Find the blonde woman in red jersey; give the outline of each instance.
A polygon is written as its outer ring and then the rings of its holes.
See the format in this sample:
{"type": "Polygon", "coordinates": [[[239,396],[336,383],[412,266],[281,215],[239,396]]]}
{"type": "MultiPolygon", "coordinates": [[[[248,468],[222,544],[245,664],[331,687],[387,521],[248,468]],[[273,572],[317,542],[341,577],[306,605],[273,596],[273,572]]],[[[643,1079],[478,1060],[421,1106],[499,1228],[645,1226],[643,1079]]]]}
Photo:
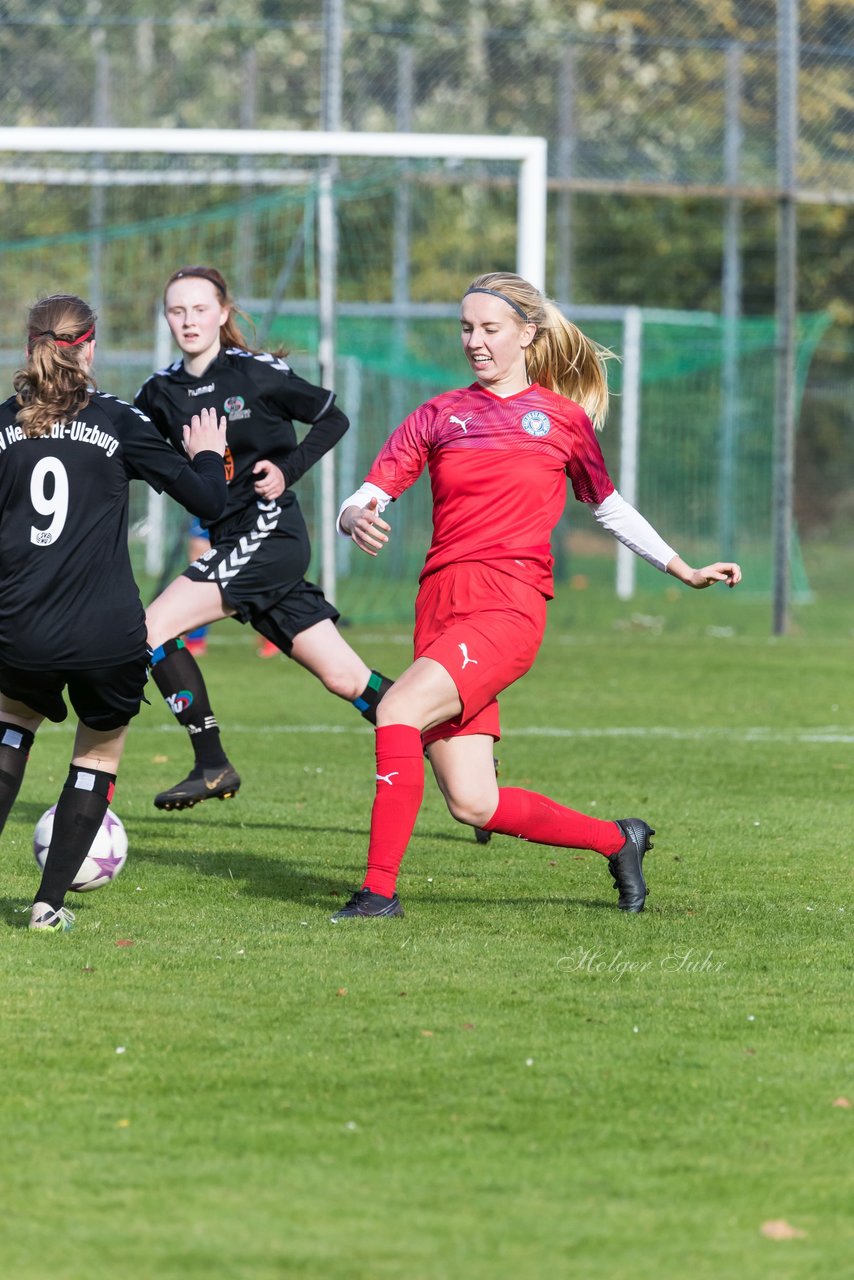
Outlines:
{"type": "Polygon", "coordinates": [[[642,862],[655,830],[641,818],[600,821],[531,791],[497,785],[492,748],[500,734],[497,695],[530,669],[543,637],[547,602],[553,595],[551,535],[564,509],[567,476],[577,499],[591,506],[598,521],[621,541],[664,572],[699,590],[721,581],[732,587],[742,579],[739,565],[720,561],[697,570],[688,565],[613,488],[595,433],[608,411],[604,351],[566,320],[555,304],[518,275],[493,273],[476,278],[460,305],[462,346],[477,381],[468,387],[439,395],[409,415],[385,443],[360,490],[341,505],[338,529],[374,557],[387,543],[390,527],[381,514],[427,467],[432,479],[434,529],[416,599],[415,659],[381,701],[377,713],[377,771],[366,875],[362,887],[331,920],[403,915],[395,883],[424,793],[423,747],[453,817],[464,824],[552,846],[598,850],[606,859],[623,911],[641,912],[647,895],[642,862]]]}

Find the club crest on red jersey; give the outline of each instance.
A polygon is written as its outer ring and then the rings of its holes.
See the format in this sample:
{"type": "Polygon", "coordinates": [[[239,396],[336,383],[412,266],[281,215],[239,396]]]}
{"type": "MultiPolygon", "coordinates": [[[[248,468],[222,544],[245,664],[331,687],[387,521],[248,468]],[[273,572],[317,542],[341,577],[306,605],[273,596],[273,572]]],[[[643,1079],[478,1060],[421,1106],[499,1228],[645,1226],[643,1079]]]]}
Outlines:
{"type": "Polygon", "coordinates": [[[541,437],[545,436],[549,433],[551,425],[548,416],[541,411],[534,410],[526,413],[522,419],[521,424],[522,429],[528,434],[533,437],[541,437]]]}

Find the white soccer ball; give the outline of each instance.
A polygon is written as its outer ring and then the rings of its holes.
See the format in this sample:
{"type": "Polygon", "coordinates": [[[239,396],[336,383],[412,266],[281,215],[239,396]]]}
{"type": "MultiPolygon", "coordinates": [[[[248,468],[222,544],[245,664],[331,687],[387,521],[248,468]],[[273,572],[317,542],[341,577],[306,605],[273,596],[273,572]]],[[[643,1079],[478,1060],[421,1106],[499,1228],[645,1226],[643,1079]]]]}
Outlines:
{"type": "MultiPolygon", "coordinates": [[[[112,882],[124,866],[127,857],[128,843],[126,831],[120,819],[108,809],[87,855],[70,887],[74,892],[87,892],[104,886],[112,882]]],[[[43,871],[53,832],[55,806],[51,806],[39,819],[34,832],[34,856],[39,866],[43,871]]]]}

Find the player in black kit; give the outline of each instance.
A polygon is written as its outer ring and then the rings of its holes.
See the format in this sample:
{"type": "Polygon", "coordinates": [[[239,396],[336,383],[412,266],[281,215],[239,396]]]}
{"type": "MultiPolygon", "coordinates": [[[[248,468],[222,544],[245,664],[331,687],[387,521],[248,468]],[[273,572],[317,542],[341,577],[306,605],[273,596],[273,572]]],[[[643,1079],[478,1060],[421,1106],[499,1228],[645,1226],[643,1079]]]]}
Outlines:
{"type": "Polygon", "coordinates": [[[224,470],[225,422],[208,410],[192,416],[192,426],[183,428],[181,453],[166,444],[147,418],[135,408],[95,388],[90,375],[95,346],[95,314],[75,295],[58,294],[38,301],[29,312],[26,365],[14,375],[15,394],[0,407],[0,832],[19,792],[34,735],[45,717],[59,723],[67,717],[64,691],[79,719],[70,770],[56,807],[51,845],[29,919],[32,930],[65,931],[74,920],[63,901],[103,820],[112,797],[129,721],[139,712],[150,658],[144,612],[131,568],[127,542],[129,481],[138,478],[167,493],[204,520],[216,520],[227,498],[224,470]]]}
{"type": "Polygon", "coordinates": [[[184,809],[208,798],[234,796],[241,779],[227,758],[199,666],[178,637],[198,627],[230,616],[247,623],[322,681],[327,690],[350,702],[374,724],[377,703],[392,682],[367,666],[334,626],[339,616],[318,587],[304,579],[310,560],[310,539],[292,486],[343,436],[349,424],[331,392],[301,379],[280,356],[252,349],[236,320],[240,314],[222,276],[214,267],[192,266],[174,272],[164,290],[164,314],[183,357],[146,380],[134,401],[177,448],[186,415],[207,407],[227,417],[226,469],[229,491],[225,512],[208,525],[212,549],[193,563],[154,600],[147,611],[153,678],[179,723],[188,730],[196,761],[188,777],[154,797],[158,809],[184,809]],[[299,442],[293,421],[309,424],[307,435],[299,442]]]}

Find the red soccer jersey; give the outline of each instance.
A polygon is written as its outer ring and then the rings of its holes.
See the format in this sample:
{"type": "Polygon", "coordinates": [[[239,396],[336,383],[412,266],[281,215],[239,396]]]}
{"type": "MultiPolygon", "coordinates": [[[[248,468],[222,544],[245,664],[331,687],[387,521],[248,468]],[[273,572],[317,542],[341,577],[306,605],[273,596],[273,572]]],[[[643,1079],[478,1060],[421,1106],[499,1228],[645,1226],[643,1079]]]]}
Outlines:
{"type": "Polygon", "coordinates": [[[457,561],[486,561],[539,589],[548,599],[553,595],[551,536],[565,506],[567,474],[577,500],[599,505],[614,489],[590,420],[579,405],[534,383],[514,396],[500,397],[476,384],[441,394],[417,409],[394,431],[375,460],[365,479],[397,499],[428,466],[433,496],[433,535],[421,578],[457,561]]]}

